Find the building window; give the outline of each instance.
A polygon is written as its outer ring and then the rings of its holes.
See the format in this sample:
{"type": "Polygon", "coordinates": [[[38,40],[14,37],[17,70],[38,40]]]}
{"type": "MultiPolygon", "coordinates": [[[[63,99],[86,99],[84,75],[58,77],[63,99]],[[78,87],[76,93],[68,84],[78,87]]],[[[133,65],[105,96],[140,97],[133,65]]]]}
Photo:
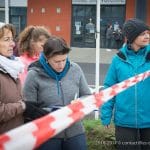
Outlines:
{"type": "Polygon", "coordinates": [[[45,13],[45,8],[41,8],[41,13],[45,13]]]}
{"type": "Polygon", "coordinates": [[[58,33],[61,29],[60,26],[56,26],[56,30],[58,33]]]}
{"type": "Polygon", "coordinates": [[[0,9],[0,22],[5,22],[5,9],[1,8],[0,9]]]}
{"type": "Polygon", "coordinates": [[[146,21],[146,12],[147,4],[147,0],[141,0],[143,1],[137,0],[136,1],[136,15],[135,13],[136,18],[140,19],[144,21],[146,21]],[[142,7],[142,12],[141,10],[142,7]]]}
{"type": "Polygon", "coordinates": [[[16,27],[17,33],[18,35],[26,26],[26,24],[27,20],[26,22],[27,15],[26,17],[27,13],[27,8],[25,7],[12,7],[8,8],[10,9],[10,23],[11,23],[16,27]]]}
{"type": "Polygon", "coordinates": [[[30,12],[33,13],[34,11],[33,7],[32,9],[31,7],[30,12]]]}
{"type": "Polygon", "coordinates": [[[56,8],[56,11],[58,14],[61,13],[61,8],[56,8]]]}

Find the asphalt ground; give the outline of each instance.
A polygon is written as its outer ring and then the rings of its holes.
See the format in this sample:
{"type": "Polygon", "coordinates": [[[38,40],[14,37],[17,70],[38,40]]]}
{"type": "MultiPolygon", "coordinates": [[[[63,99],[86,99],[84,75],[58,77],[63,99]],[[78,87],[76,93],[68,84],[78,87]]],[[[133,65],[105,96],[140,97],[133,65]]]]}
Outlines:
{"type": "MultiPolygon", "coordinates": [[[[69,58],[73,61],[79,64],[83,71],[88,82],[89,86],[95,88],[96,68],[96,49],[94,48],[81,48],[74,47],[70,48],[72,49],[69,55],[69,58]]],[[[99,79],[100,81],[99,85],[102,86],[106,73],[110,64],[112,60],[112,58],[117,52],[117,50],[113,49],[103,49],[101,48],[99,52],[99,63],[100,61],[99,68],[99,79]]]]}
{"type": "MultiPolygon", "coordinates": [[[[82,48],[72,47],[69,56],[70,59],[75,62],[86,63],[96,63],[96,48],[82,48]]],[[[113,49],[105,49],[101,48],[99,52],[100,56],[99,54],[100,63],[103,64],[110,64],[113,56],[114,56],[115,53],[116,55],[117,50],[113,49]]]]}

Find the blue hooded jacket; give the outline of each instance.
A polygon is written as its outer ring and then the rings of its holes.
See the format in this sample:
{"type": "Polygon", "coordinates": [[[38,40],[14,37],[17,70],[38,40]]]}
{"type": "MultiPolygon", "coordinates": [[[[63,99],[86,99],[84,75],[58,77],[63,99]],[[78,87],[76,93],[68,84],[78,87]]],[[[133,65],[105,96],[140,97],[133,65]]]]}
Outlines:
{"type": "MultiPolygon", "coordinates": [[[[103,125],[109,125],[111,121],[112,115],[114,120],[115,125],[123,127],[140,128],[150,128],[150,90],[149,92],[150,84],[150,79],[149,77],[144,80],[131,87],[124,91],[120,93],[112,99],[102,105],[101,109],[101,113],[100,115],[103,125]]],[[[110,66],[106,77],[104,83],[104,87],[106,88],[123,81],[131,77],[144,72],[150,70],[150,45],[145,46],[147,47],[142,48],[136,53],[132,50],[131,50],[127,45],[123,47],[117,55],[115,55],[110,66]]]]}

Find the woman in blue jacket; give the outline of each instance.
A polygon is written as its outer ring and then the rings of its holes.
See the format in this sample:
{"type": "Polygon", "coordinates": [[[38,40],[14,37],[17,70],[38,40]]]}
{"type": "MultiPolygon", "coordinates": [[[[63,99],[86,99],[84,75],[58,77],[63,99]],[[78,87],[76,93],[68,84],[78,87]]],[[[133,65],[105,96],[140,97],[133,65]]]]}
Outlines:
{"type": "MultiPolygon", "coordinates": [[[[140,82],[119,94],[112,99],[105,103],[103,105],[101,109],[101,119],[104,126],[108,127],[111,121],[112,115],[114,120],[115,126],[115,132],[117,148],[119,150],[124,150],[122,149],[129,150],[146,150],[150,149],[150,94],[149,90],[150,82],[150,78],[148,78],[141,82],[140,82]]],[[[149,41],[150,37],[149,28],[145,23],[137,19],[130,19],[124,23],[123,30],[125,35],[127,39],[127,44],[122,48],[121,48],[119,53],[114,57],[110,66],[104,82],[104,87],[106,88],[123,81],[131,77],[146,71],[150,70],[150,48],[149,41]]]]}

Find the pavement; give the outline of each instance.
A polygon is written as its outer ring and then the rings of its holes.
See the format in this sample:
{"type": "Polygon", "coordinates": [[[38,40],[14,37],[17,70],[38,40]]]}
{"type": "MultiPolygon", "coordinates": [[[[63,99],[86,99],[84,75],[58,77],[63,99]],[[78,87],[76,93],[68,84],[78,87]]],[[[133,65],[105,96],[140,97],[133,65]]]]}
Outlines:
{"type": "MultiPolygon", "coordinates": [[[[69,55],[69,57],[72,61],[76,62],[85,63],[95,63],[96,61],[96,48],[85,48],[71,47],[71,51],[69,55]]],[[[100,53],[99,51],[100,55],[99,57],[100,59],[100,63],[105,64],[110,64],[113,56],[117,53],[117,50],[113,49],[108,49],[100,48],[100,53]]]]}
{"type": "MultiPolygon", "coordinates": [[[[71,47],[71,53],[70,51],[69,56],[70,60],[71,60],[78,63],[82,64],[83,63],[88,64],[88,66],[94,66],[89,64],[89,63],[94,64],[96,63],[96,48],[85,48],[71,47]]],[[[109,65],[111,63],[112,59],[112,58],[118,51],[115,49],[108,49],[100,48],[100,53],[99,51],[100,55],[99,57],[100,61],[100,64],[109,65]]],[[[88,82],[90,80],[93,84],[93,82],[91,81],[96,80],[92,78],[96,76],[90,72],[86,70],[83,70],[87,79],[88,82]]],[[[106,69],[104,69],[101,65],[101,69],[103,68],[104,70],[103,72],[101,71],[101,76],[100,81],[103,80],[103,79],[105,75],[106,69]]],[[[89,85],[91,89],[92,92],[95,91],[95,85],[94,85],[90,83],[89,84],[89,85]]],[[[101,84],[100,87],[102,86],[101,84]]]]}
{"type": "MultiPolygon", "coordinates": [[[[85,48],[71,47],[71,53],[70,51],[69,56],[70,60],[71,60],[78,63],[96,63],[96,48],[85,48]]],[[[100,48],[99,55],[100,53],[99,59],[100,57],[100,64],[110,64],[112,60],[112,58],[118,51],[115,49],[108,49],[100,48]]],[[[97,120],[99,119],[99,113],[98,109],[96,109],[88,115],[85,117],[89,119],[94,118],[97,120]]],[[[95,92],[95,86],[91,87],[90,88],[90,84],[89,86],[91,91],[91,92],[95,92]]],[[[100,86],[101,88],[101,85],[100,86]]]]}

